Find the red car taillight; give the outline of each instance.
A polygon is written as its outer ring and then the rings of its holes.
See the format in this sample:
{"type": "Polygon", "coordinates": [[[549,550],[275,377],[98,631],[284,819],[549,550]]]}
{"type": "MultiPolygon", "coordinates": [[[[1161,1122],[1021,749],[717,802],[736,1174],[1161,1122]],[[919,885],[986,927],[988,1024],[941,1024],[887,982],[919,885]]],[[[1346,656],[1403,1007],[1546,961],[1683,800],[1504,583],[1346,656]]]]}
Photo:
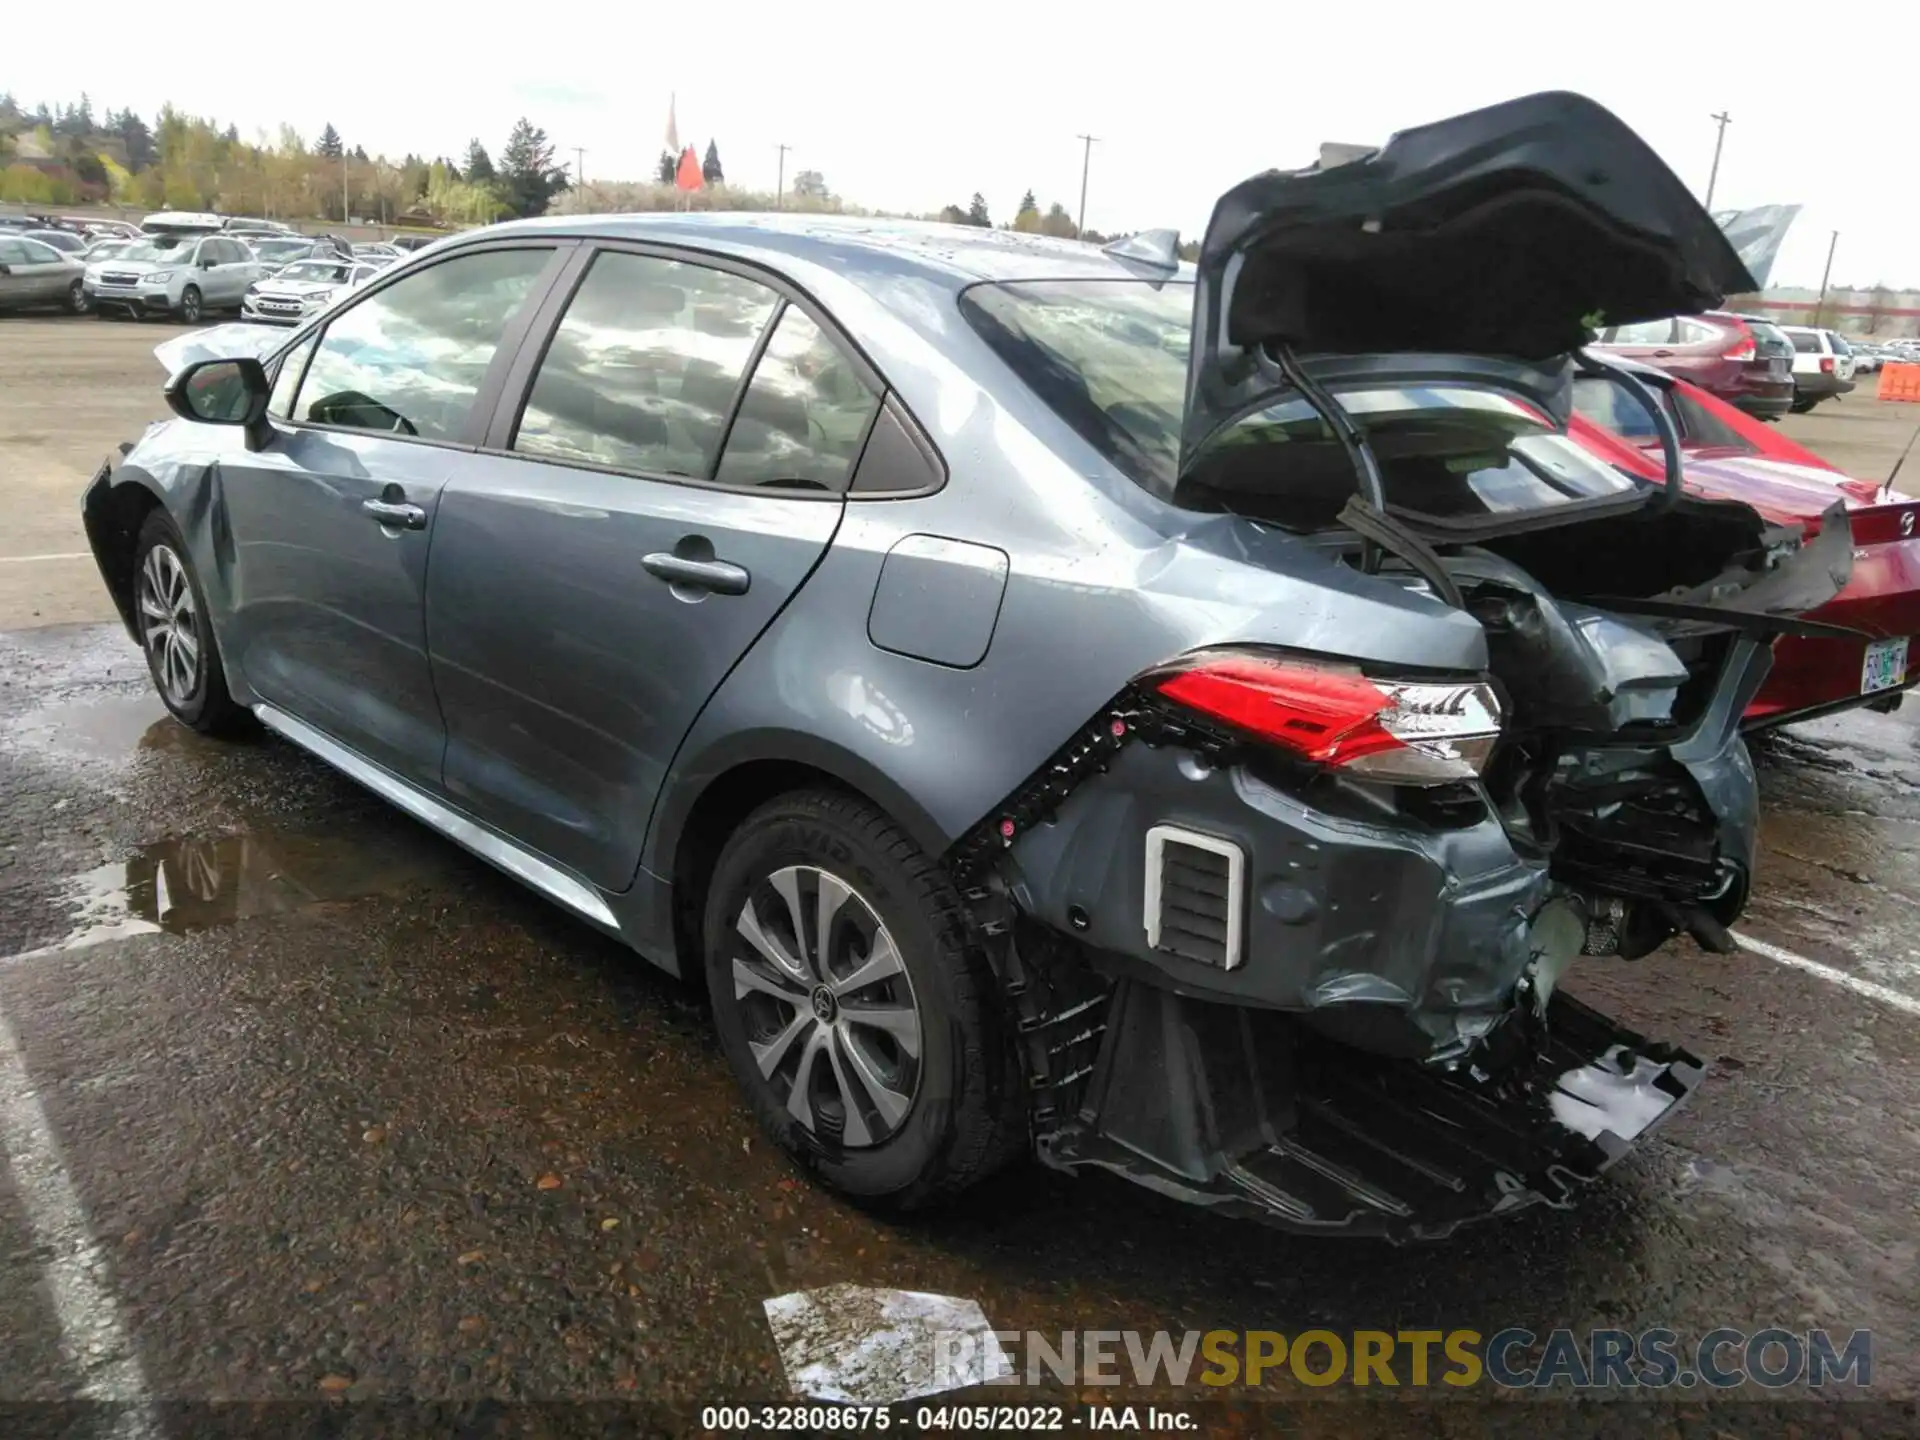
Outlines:
{"type": "Polygon", "coordinates": [[[1757,357],[1757,349],[1752,339],[1748,337],[1737,342],[1723,354],[1723,359],[1742,362],[1751,361],[1757,357]]]}
{"type": "Polygon", "coordinates": [[[1827,374],[1833,373],[1835,369],[1835,359],[1831,356],[1822,356],[1820,359],[1820,369],[1822,373],[1827,374]]]}
{"type": "Polygon", "coordinates": [[[1491,687],[1480,681],[1402,681],[1368,678],[1351,666],[1252,651],[1224,650],[1192,654],[1151,678],[1154,688],[1168,699],[1307,760],[1389,783],[1427,786],[1477,778],[1500,734],[1500,705],[1491,687]]]}

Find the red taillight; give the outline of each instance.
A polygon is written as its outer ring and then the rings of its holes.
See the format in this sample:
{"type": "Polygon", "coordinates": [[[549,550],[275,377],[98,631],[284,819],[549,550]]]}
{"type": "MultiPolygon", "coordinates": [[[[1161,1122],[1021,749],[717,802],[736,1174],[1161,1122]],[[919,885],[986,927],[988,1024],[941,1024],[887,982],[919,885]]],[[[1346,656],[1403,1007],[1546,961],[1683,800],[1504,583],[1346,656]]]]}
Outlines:
{"type": "Polygon", "coordinates": [[[1744,362],[1754,360],[1757,356],[1757,348],[1750,337],[1739,341],[1724,353],[1723,358],[1727,360],[1744,362]]]}
{"type": "Polygon", "coordinates": [[[1820,359],[1820,369],[1822,373],[1827,374],[1833,373],[1835,369],[1835,358],[1831,356],[1822,356],[1820,359]]]}
{"type": "Polygon", "coordinates": [[[1306,761],[1345,768],[1391,783],[1431,785],[1477,777],[1499,734],[1500,704],[1489,686],[1478,681],[1408,682],[1369,679],[1350,667],[1247,651],[1213,651],[1190,656],[1153,679],[1156,690],[1170,700],[1286,750],[1306,761]]]}

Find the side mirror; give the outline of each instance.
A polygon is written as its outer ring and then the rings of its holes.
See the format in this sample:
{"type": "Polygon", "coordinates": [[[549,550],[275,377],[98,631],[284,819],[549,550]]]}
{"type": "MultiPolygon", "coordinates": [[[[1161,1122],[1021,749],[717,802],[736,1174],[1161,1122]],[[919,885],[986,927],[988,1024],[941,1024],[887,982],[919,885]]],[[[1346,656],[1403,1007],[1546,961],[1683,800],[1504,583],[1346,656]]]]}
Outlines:
{"type": "Polygon", "coordinates": [[[264,420],[271,390],[263,365],[255,358],[204,360],[188,366],[170,379],[163,392],[171,409],[183,418],[199,423],[246,427],[248,449],[261,449],[272,433],[264,420]]]}
{"type": "Polygon", "coordinates": [[[203,256],[198,264],[201,269],[208,270],[215,268],[218,262],[215,258],[203,256]]]}
{"type": "Polygon", "coordinates": [[[4,263],[0,263],[0,277],[12,274],[10,266],[4,263]]]}

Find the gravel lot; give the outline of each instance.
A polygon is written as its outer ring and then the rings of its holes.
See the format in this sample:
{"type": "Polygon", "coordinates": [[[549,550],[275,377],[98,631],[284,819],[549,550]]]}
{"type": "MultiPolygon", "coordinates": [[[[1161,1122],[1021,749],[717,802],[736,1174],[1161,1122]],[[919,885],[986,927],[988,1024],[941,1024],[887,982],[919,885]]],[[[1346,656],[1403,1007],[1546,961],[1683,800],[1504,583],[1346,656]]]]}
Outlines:
{"type": "MultiPolygon", "coordinates": [[[[845,1281],[973,1298],[997,1327],[1036,1330],[1627,1328],[1873,1331],[1872,1387],[1762,1393],[1657,1417],[1675,1433],[1920,1433],[1919,1067],[1920,777],[1913,709],[1801,726],[1758,747],[1766,809],[1757,897],[1741,931],[1775,953],[1715,957],[1678,943],[1639,963],[1583,961],[1571,988],[1646,1033],[1680,1041],[1715,1065],[1692,1105],[1571,1213],[1534,1212],[1411,1250],[1306,1240],[1215,1220],[1114,1182],[1018,1170],[946,1215],[885,1224],[801,1182],[757,1137],[688,992],[279,742],[207,743],[167,720],[84,552],[77,499],[99,457],[159,413],[158,325],[0,317],[0,1242],[0,1434],[143,1423],[150,1433],[206,1433],[231,1417],[173,1401],[634,1401],[634,1410],[546,1414],[667,1433],[699,1429],[701,1405],[787,1396],[763,1299],[845,1281]],[[59,1409],[78,1396],[135,1401],[130,1412],[59,1409]]],[[[1644,1433],[1656,1417],[1547,1395],[1545,1407],[1478,1406],[1487,1388],[1383,1408],[1372,1391],[1310,1389],[1277,1370],[1262,1395],[1284,1409],[1232,1413],[1189,1392],[1156,1397],[1222,1431],[1644,1433]]],[[[1786,428],[1860,474],[1885,475],[1920,411],[1850,397],[1786,428]]],[[[360,1433],[437,1429],[427,1412],[365,1410],[360,1433]]],[[[1150,1396],[1123,1386],[1092,1399],[1143,1405],[1150,1396]]],[[[331,1411],[271,1411],[317,1427],[331,1411]]]]}

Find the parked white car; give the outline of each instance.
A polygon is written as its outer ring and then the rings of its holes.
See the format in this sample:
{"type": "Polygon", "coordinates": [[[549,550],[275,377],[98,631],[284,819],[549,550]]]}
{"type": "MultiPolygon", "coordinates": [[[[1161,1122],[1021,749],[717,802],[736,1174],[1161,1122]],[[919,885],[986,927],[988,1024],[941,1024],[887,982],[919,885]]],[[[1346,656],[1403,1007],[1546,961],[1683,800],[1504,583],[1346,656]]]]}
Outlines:
{"type": "Polygon", "coordinates": [[[306,259],[287,266],[270,277],[256,282],[245,294],[241,309],[242,320],[294,326],[333,302],[335,296],[359,287],[379,273],[381,266],[345,260],[306,259]]]}
{"type": "Polygon", "coordinates": [[[1795,353],[1792,367],[1795,386],[1795,398],[1791,409],[1796,413],[1807,413],[1822,401],[1840,396],[1854,389],[1855,361],[1850,349],[1843,338],[1829,330],[1795,326],[1780,326],[1781,331],[1793,342],[1795,353]]]}

